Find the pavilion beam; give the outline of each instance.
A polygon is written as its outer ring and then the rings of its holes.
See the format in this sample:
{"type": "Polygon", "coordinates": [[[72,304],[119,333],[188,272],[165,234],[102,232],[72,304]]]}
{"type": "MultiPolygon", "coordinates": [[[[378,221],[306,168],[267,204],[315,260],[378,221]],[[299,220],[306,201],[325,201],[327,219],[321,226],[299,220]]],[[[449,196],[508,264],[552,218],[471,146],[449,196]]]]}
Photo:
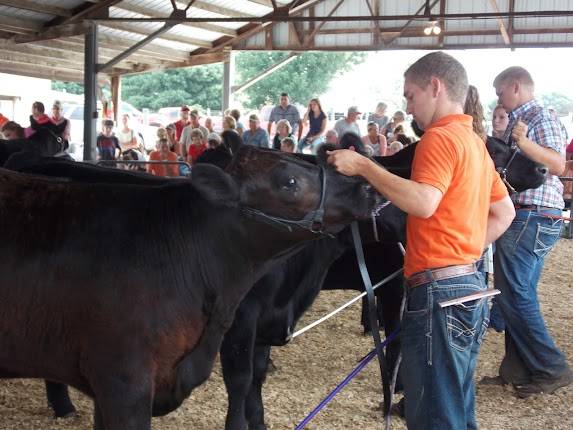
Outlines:
{"type": "MultiPolygon", "coordinates": [[[[198,23],[194,24],[188,23],[183,23],[181,24],[193,28],[198,28],[234,37],[237,35],[236,30],[227,28],[223,26],[206,23],[198,23]]],[[[157,12],[152,9],[137,5],[129,4],[124,2],[113,7],[118,9],[140,14],[146,16],[153,17],[157,15],[157,12]]]]}
{"type": "MultiPolygon", "coordinates": [[[[511,44],[511,40],[509,36],[502,18],[497,18],[499,29],[505,44],[510,45],[511,44]]],[[[497,2],[497,0],[490,0],[490,3],[495,12],[499,12],[499,8],[497,2]]]]}
{"type": "Polygon", "coordinates": [[[5,16],[0,16],[0,28],[8,30],[8,31],[21,32],[25,34],[32,32],[41,31],[43,25],[39,22],[30,20],[27,20],[5,16]]]}
{"type": "MultiPolygon", "coordinates": [[[[442,18],[439,21],[439,26],[442,31],[441,32],[438,37],[438,43],[441,47],[444,43],[445,23],[445,20],[446,19],[442,18]]],[[[440,15],[445,15],[446,11],[446,1],[448,0],[440,0],[440,15]]]]}
{"type": "Polygon", "coordinates": [[[233,88],[234,95],[241,92],[254,85],[258,82],[281,68],[285,66],[297,58],[300,54],[292,52],[289,56],[282,60],[276,63],[261,73],[242,84],[233,88]]]}
{"type": "Polygon", "coordinates": [[[92,24],[91,29],[85,36],[84,71],[84,150],[83,157],[84,161],[95,160],[96,125],[98,113],[97,112],[97,72],[96,68],[98,63],[97,25],[92,24]]]}
{"type": "Polygon", "coordinates": [[[311,41],[314,46],[314,37],[319,33],[322,28],[339,8],[345,0],[339,0],[327,15],[325,20],[320,22],[319,25],[314,28],[314,29],[307,38],[304,43],[304,47],[308,47],[311,41]]]}
{"type": "MultiPolygon", "coordinates": [[[[171,34],[163,34],[160,38],[164,40],[176,42],[195,46],[205,48],[212,48],[212,43],[204,40],[171,34]]],[[[117,22],[109,23],[107,22],[103,24],[108,27],[148,37],[148,33],[143,29],[134,25],[124,24],[117,22]]],[[[172,26],[166,30],[171,29],[174,25],[179,24],[178,20],[165,19],[165,25],[169,24],[172,26]]]]}
{"type": "MultiPolygon", "coordinates": [[[[513,36],[515,29],[514,24],[514,20],[513,16],[511,15],[510,15],[508,23],[508,30],[507,28],[509,39],[510,39],[510,43],[513,44],[513,36]]],[[[515,0],[509,0],[509,12],[512,14],[515,12],[515,0]]]]}
{"type": "Polygon", "coordinates": [[[0,0],[0,5],[7,6],[19,9],[58,16],[66,17],[70,17],[73,13],[68,9],[62,8],[48,5],[44,3],[42,4],[29,0],[0,0]]]}
{"type": "Polygon", "coordinates": [[[116,124],[119,124],[119,115],[120,109],[119,109],[121,101],[121,76],[113,76],[111,79],[111,96],[113,107],[113,118],[116,122],[116,124]]]}
{"type": "Polygon", "coordinates": [[[59,80],[73,82],[83,82],[83,73],[79,72],[78,73],[65,71],[61,70],[41,68],[34,64],[34,65],[25,66],[20,64],[0,63],[0,73],[4,73],[54,80],[59,80]]]}
{"type": "Polygon", "coordinates": [[[41,30],[32,34],[18,36],[14,37],[14,43],[28,43],[38,41],[62,38],[63,37],[68,37],[82,35],[89,31],[89,24],[84,22],[65,24],[57,26],[50,27],[45,30],[41,30]]]}
{"type": "Polygon", "coordinates": [[[234,92],[233,88],[235,67],[235,58],[234,54],[230,49],[226,49],[223,53],[227,56],[223,64],[223,80],[222,103],[222,111],[229,109],[234,102],[234,92]]]}
{"type": "MultiPolygon", "coordinates": [[[[429,18],[422,16],[412,18],[412,14],[404,15],[390,15],[374,16],[362,15],[340,16],[304,16],[291,14],[287,16],[283,14],[274,14],[272,13],[261,17],[242,17],[236,18],[226,17],[222,18],[206,17],[188,17],[182,20],[174,20],[179,24],[185,22],[192,23],[211,22],[215,23],[226,22],[234,22],[259,23],[259,26],[272,24],[278,22],[321,22],[328,18],[329,21],[336,22],[345,22],[368,21],[372,20],[381,21],[418,21],[429,18]]],[[[573,16],[573,10],[545,10],[543,11],[530,11],[490,13],[464,13],[434,14],[429,17],[433,20],[448,19],[494,19],[500,17],[504,18],[511,17],[517,18],[540,17],[556,17],[573,16]]],[[[127,22],[135,23],[164,22],[168,22],[172,19],[168,17],[140,18],[118,17],[120,18],[100,17],[94,17],[89,19],[96,22],[108,22],[112,23],[127,22]]],[[[433,4],[435,4],[440,0],[435,0],[433,4]]]]}
{"type": "MultiPolygon", "coordinates": [[[[134,44],[134,45],[106,63],[102,65],[97,68],[98,72],[104,72],[132,54],[144,46],[148,44],[171,29],[176,24],[169,23],[165,23],[162,27],[149,35],[142,40],[134,44]]],[[[174,15],[185,16],[185,12],[178,10],[173,10],[172,16],[174,15]]]]}
{"type": "Polygon", "coordinates": [[[87,18],[98,17],[108,15],[109,9],[112,6],[122,1],[123,0],[101,0],[92,5],[86,3],[74,9],[72,16],[64,18],[56,18],[50,22],[50,26],[77,22],[87,18]]]}
{"type": "MultiPolygon", "coordinates": [[[[379,46],[380,44],[380,23],[377,21],[372,21],[372,36],[374,45],[379,46]]],[[[380,11],[380,0],[373,0],[373,5],[371,5],[369,0],[365,0],[368,7],[372,16],[378,16],[380,11]]]]}
{"type": "MultiPolygon", "coordinates": [[[[395,35],[391,38],[389,40],[385,40],[385,45],[388,45],[392,43],[401,36],[404,31],[411,25],[411,23],[415,21],[415,19],[411,18],[403,25],[397,35],[395,35]]],[[[426,8],[426,4],[424,4],[418,9],[414,15],[415,17],[421,14],[426,8]]],[[[439,0],[434,0],[429,6],[430,11],[436,4],[437,4],[439,0]]]]}

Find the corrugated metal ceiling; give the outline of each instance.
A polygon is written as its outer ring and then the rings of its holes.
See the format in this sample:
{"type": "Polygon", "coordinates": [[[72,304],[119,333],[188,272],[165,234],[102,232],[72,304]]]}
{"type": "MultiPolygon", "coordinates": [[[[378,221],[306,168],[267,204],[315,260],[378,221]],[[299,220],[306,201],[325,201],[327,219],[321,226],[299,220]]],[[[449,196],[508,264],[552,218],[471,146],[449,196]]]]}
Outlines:
{"type": "MultiPolygon", "coordinates": [[[[224,48],[262,50],[372,50],[395,49],[446,49],[480,47],[573,46],[573,0],[530,0],[526,1],[504,0],[430,0],[430,14],[425,14],[425,0],[274,0],[278,9],[274,12],[272,0],[194,0],[177,0],[178,9],[187,9],[186,18],[198,18],[202,21],[185,22],[175,26],[116,65],[109,74],[124,74],[221,60],[224,48]],[[511,9],[518,13],[536,11],[562,11],[569,12],[545,16],[535,14],[524,17],[507,17],[511,9]],[[425,36],[423,31],[432,19],[443,31],[438,35],[425,36]],[[321,20],[309,22],[310,17],[326,17],[326,23],[321,20]],[[487,15],[497,11],[505,15],[501,18],[487,15]],[[305,18],[306,22],[279,22],[305,18]],[[382,19],[368,19],[375,14],[382,19]],[[365,18],[352,21],[346,17],[365,18]],[[451,14],[466,14],[455,17],[451,14]],[[217,21],[224,18],[230,21],[217,21]]],[[[97,21],[100,35],[100,49],[102,58],[107,61],[163,26],[162,22],[128,22],[129,19],[167,17],[173,10],[171,0],[84,1],[80,0],[0,0],[0,71],[48,77],[60,75],[63,80],[82,80],[81,36],[87,31],[87,22],[97,21]],[[45,59],[39,55],[43,48],[46,53],[45,59]]]]}

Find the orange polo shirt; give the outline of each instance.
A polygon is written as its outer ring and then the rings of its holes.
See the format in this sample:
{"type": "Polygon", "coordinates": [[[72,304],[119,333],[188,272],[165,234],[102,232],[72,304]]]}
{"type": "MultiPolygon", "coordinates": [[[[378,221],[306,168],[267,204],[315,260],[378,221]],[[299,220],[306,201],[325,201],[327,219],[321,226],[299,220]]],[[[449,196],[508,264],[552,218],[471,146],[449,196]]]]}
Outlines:
{"type": "Polygon", "coordinates": [[[488,215],[490,204],[507,196],[507,191],[494,167],[493,162],[488,154],[484,143],[472,129],[472,116],[459,114],[443,117],[428,127],[417,147],[413,162],[411,179],[417,182],[428,184],[440,190],[444,195],[435,213],[426,220],[409,214],[407,224],[408,249],[405,258],[404,272],[406,277],[427,269],[470,263],[479,259],[484,249],[488,215]]]}

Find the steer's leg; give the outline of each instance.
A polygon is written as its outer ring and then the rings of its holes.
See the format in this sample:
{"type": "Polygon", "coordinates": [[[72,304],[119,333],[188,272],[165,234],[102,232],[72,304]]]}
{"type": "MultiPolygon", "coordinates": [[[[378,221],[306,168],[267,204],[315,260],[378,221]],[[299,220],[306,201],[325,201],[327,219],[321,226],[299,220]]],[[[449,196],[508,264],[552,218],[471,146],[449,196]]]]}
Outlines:
{"type": "Polygon", "coordinates": [[[253,354],[255,345],[257,316],[256,307],[250,308],[243,303],[238,309],[231,329],[225,334],[220,351],[220,355],[224,381],[228,396],[228,408],[225,427],[226,430],[247,430],[247,424],[245,412],[245,402],[252,383],[253,373],[253,354]]]}
{"type": "Polygon", "coordinates": [[[91,378],[91,385],[95,395],[94,426],[95,430],[151,430],[152,401],[151,382],[151,377],[149,372],[130,369],[112,369],[107,368],[102,370],[100,374],[91,378]]]}
{"type": "Polygon", "coordinates": [[[264,407],[262,397],[262,387],[265,381],[270,357],[271,346],[265,345],[255,345],[253,361],[253,379],[246,403],[246,414],[249,425],[249,430],[266,430],[267,428],[264,422],[264,407]]]}
{"type": "Polygon", "coordinates": [[[69,397],[68,387],[64,384],[52,382],[46,380],[45,382],[48,405],[53,409],[55,418],[66,418],[72,415],[76,412],[76,409],[71,401],[69,397]]]}

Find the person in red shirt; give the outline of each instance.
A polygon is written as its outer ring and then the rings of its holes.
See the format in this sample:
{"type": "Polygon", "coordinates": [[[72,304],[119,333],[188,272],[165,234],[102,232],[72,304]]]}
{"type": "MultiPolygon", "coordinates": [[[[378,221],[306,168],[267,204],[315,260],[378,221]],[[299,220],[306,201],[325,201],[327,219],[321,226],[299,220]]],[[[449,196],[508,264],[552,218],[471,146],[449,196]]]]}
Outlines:
{"type": "Polygon", "coordinates": [[[370,159],[350,150],[330,151],[328,161],[342,173],[350,176],[361,175],[394,204],[407,213],[407,246],[404,268],[407,290],[407,300],[402,325],[402,369],[407,427],[413,429],[476,429],[474,373],[481,341],[487,327],[488,306],[485,298],[471,300],[472,294],[481,295],[487,288],[482,273],[477,270],[476,263],[486,246],[494,241],[507,229],[515,215],[513,205],[481,139],[472,130],[473,117],[462,113],[468,89],[467,72],[455,58],[442,52],[433,52],[421,58],[405,71],[404,93],[408,112],[425,132],[417,147],[413,162],[411,179],[404,179],[390,173],[370,159]],[[450,300],[459,300],[462,304],[439,306],[450,300]]]}
{"type": "MultiPolygon", "coordinates": [[[[158,150],[150,152],[149,161],[161,161],[174,162],[178,161],[176,153],[169,150],[169,141],[165,138],[161,138],[158,143],[158,150]]],[[[147,165],[147,172],[157,176],[165,176],[174,177],[179,176],[179,164],[159,164],[151,163],[147,165]]]]}
{"type": "Polygon", "coordinates": [[[180,119],[174,123],[175,129],[175,138],[178,143],[180,139],[183,129],[189,125],[190,125],[190,110],[188,106],[182,105],[180,113],[180,119]]]}
{"type": "Polygon", "coordinates": [[[191,132],[191,143],[188,150],[187,162],[194,165],[197,159],[207,148],[207,144],[204,142],[203,133],[200,129],[193,129],[191,132]]]}

